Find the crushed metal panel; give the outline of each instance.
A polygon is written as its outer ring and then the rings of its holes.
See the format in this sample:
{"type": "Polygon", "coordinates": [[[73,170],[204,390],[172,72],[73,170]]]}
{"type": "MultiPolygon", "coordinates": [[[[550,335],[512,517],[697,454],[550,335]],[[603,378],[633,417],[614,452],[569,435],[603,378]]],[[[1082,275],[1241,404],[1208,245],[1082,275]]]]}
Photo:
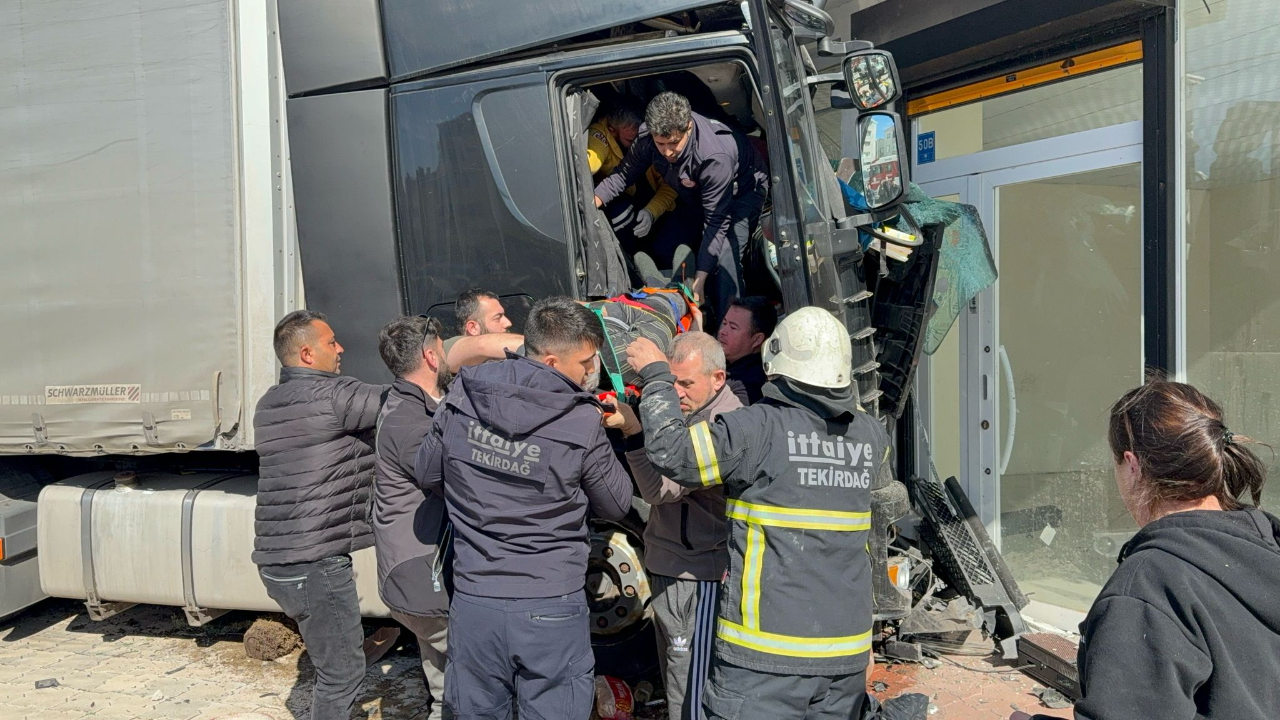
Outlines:
{"type": "Polygon", "coordinates": [[[0,264],[0,333],[9,349],[0,368],[0,453],[163,452],[211,443],[220,417],[232,424],[239,413],[240,380],[238,240],[230,3],[225,0],[144,0],[127,8],[58,0],[35,3],[0,3],[0,193],[0,238],[5,258],[0,264]]]}

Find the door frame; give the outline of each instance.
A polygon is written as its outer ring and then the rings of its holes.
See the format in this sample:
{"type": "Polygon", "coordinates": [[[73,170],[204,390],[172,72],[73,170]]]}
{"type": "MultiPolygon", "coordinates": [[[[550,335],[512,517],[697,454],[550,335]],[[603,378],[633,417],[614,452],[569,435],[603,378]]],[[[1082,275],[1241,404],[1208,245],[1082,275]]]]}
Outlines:
{"type": "MultiPolygon", "coordinates": [[[[1142,122],[1132,122],[938,161],[915,169],[916,181],[929,196],[959,195],[962,203],[975,205],[989,236],[992,255],[999,269],[998,187],[1143,162],[1142,122]]],[[[960,453],[961,483],[997,547],[1001,546],[999,444],[1006,430],[999,425],[1004,379],[998,355],[999,280],[980,294],[957,319],[959,338],[959,385],[961,429],[960,453]],[[989,427],[981,428],[985,418],[989,427]]],[[[934,438],[929,389],[934,368],[925,356],[917,376],[916,389],[924,431],[934,438]]],[[[923,439],[918,437],[918,468],[930,467],[923,439]]],[[[1139,282],[1146,286],[1145,269],[1139,282]]]]}

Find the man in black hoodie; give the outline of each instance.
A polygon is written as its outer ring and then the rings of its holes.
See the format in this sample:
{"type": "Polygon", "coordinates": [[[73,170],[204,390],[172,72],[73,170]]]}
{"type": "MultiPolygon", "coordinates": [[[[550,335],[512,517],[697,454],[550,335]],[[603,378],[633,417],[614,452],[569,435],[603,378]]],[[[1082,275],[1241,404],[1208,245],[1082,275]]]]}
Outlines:
{"type": "Polygon", "coordinates": [[[424,490],[442,487],[455,534],[454,591],[450,610],[449,661],[446,673],[446,701],[458,719],[508,717],[513,697],[519,697],[519,716],[527,720],[587,720],[592,707],[594,660],[590,644],[589,614],[584,591],[588,552],[587,508],[603,518],[621,519],[630,508],[631,482],[606,439],[600,403],[581,386],[598,367],[597,353],[604,341],[602,326],[590,310],[568,298],[550,297],[534,305],[525,327],[525,355],[463,369],[455,380],[418,455],[415,471],[424,490]]]}

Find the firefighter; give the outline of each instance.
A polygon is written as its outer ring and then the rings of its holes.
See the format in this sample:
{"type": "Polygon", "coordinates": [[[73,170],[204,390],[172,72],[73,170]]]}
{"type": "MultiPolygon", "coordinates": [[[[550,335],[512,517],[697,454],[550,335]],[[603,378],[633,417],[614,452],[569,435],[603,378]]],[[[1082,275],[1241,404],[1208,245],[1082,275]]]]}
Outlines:
{"type": "Polygon", "coordinates": [[[769,380],[757,405],[719,415],[714,422],[685,425],[667,361],[650,340],[638,339],[627,348],[628,363],[640,373],[644,385],[640,409],[648,457],[657,470],[681,485],[697,488],[723,486],[728,502],[730,571],[722,589],[710,678],[702,697],[707,718],[824,720],[859,718],[865,698],[872,623],[872,579],[867,547],[870,518],[870,489],[878,474],[890,472],[888,434],[879,422],[860,408],[851,378],[851,345],[844,325],[824,309],[810,307],[797,310],[781,322],[763,347],[763,364],[769,380]]]}

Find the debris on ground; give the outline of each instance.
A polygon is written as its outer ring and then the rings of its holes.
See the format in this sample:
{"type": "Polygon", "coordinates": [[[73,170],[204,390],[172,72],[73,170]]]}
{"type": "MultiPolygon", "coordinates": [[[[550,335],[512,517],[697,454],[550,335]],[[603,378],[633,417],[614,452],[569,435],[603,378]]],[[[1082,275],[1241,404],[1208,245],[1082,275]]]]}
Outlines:
{"type": "Polygon", "coordinates": [[[631,689],[625,682],[615,677],[600,675],[595,677],[595,707],[592,714],[592,720],[633,720],[633,711],[635,703],[631,689]]]}
{"type": "Polygon", "coordinates": [[[931,711],[932,705],[928,696],[921,693],[908,693],[882,702],[869,695],[867,701],[868,705],[864,711],[863,720],[925,720],[931,711]]]}
{"type": "Polygon", "coordinates": [[[654,687],[649,681],[640,681],[633,690],[633,698],[635,705],[640,706],[648,703],[653,696],[654,692],[654,687]]]}
{"type": "Polygon", "coordinates": [[[255,620],[245,632],[243,638],[244,654],[253,660],[271,661],[289,654],[301,645],[300,635],[291,627],[280,620],[270,616],[264,616],[255,620]]]}
{"type": "Polygon", "coordinates": [[[394,626],[382,626],[364,640],[363,650],[367,666],[375,664],[385,656],[394,646],[400,635],[399,628],[394,626]]]}
{"type": "Polygon", "coordinates": [[[1047,707],[1051,709],[1063,709],[1072,707],[1073,703],[1060,692],[1053,688],[1040,688],[1037,693],[1042,703],[1047,707]]]}

